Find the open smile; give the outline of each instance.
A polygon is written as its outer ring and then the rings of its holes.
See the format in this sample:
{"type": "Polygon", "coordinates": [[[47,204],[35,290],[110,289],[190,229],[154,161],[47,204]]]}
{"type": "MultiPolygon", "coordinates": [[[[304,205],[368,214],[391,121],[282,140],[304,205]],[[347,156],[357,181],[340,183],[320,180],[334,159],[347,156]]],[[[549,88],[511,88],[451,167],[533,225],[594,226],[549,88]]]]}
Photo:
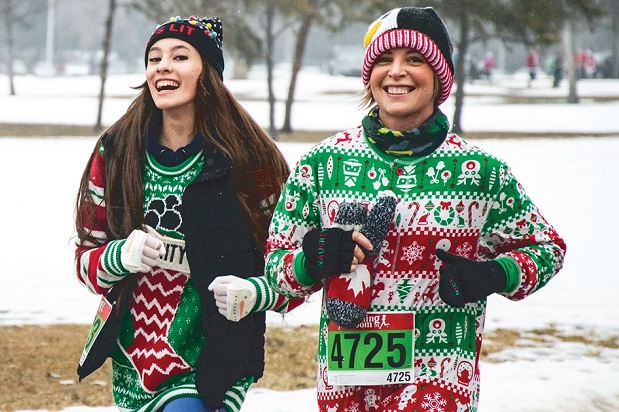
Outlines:
{"type": "Polygon", "coordinates": [[[382,89],[389,94],[396,95],[404,95],[416,89],[414,87],[406,86],[387,86],[382,89]]]}
{"type": "Polygon", "coordinates": [[[158,92],[169,90],[175,90],[177,89],[181,86],[178,82],[170,80],[161,80],[156,83],[156,88],[158,92]]]}

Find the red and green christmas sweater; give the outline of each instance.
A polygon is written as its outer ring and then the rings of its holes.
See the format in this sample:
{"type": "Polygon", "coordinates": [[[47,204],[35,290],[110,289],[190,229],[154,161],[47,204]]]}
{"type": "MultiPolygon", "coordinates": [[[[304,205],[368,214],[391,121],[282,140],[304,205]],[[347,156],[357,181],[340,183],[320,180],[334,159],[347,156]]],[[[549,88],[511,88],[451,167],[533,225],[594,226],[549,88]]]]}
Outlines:
{"type": "MultiPolygon", "coordinates": [[[[156,411],[168,402],[178,397],[199,397],[195,384],[195,366],[204,343],[204,335],[200,325],[201,312],[200,297],[194,286],[190,274],[155,266],[150,273],[138,273],[138,281],[129,308],[121,325],[117,345],[112,354],[112,390],[115,403],[123,411],[156,411]]],[[[110,288],[130,273],[121,264],[120,251],[125,239],[108,239],[105,200],[105,162],[102,148],[95,155],[90,170],[91,208],[94,218],[83,223],[98,240],[97,246],[77,240],[76,258],[78,280],[94,294],[107,294],[110,288]]],[[[151,154],[147,154],[144,173],[144,205],[145,221],[161,234],[172,238],[183,239],[181,206],[183,192],[202,170],[204,163],[203,152],[198,152],[177,166],[167,167],[160,164],[151,154]]],[[[258,297],[253,310],[287,311],[288,300],[272,292],[265,279],[250,279],[256,286],[258,297]]],[[[225,406],[229,412],[239,412],[253,379],[248,377],[238,382],[226,393],[225,406]]],[[[81,217],[87,220],[88,212],[81,217]]]]}
{"type": "Polygon", "coordinates": [[[369,266],[372,274],[370,312],[412,312],[414,316],[414,380],[404,384],[350,386],[336,385],[327,379],[328,358],[334,354],[328,350],[327,333],[329,322],[324,293],[320,322],[317,383],[319,410],[323,412],[357,410],[369,411],[472,412],[477,410],[479,391],[479,360],[486,310],[486,299],[457,308],[446,305],[439,297],[437,272],[442,264],[435,255],[437,247],[471,259],[499,261],[508,273],[508,284],[502,295],[511,300],[521,300],[543,287],[562,267],[566,248],[563,240],[531,200],[506,163],[454,134],[448,134],[444,142],[431,154],[417,157],[394,157],[378,150],[364,137],[363,128],[359,126],[330,137],[314,147],[300,159],[286,183],[272,220],[268,242],[265,273],[273,288],[289,297],[307,296],[325,287],[325,282],[315,283],[303,268],[302,238],[310,229],[332,227],[340,203],[354,201],[361,202],[371,208],[382,191],[392,190],[398,198],[396,213],[378,256],[369,266]]]}

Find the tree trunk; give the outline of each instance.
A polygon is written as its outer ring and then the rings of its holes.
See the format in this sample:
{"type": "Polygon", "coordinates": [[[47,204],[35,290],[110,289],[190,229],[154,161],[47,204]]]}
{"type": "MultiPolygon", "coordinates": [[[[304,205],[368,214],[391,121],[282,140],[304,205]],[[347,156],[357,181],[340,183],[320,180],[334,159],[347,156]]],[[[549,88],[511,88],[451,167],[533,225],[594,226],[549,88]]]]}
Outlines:
{"type": "Polygon", "coordinates": [[[292,132],[291,121],[291,112],[298,74],[301,68],[308,36],[315,17],[315,13],[309,13],[304,16],[298,34],[295,49],[295,53],[292,70],[289,88],[285,108],[285,115],[284,124],[282,128],[283,132],[288,133],[292,132]]]}
{"type": "Polygon", "coordinates": [[[55,26],[56,0],[48,0],[47,26],[46,33],[46,61],[50,66],[54,64],[54,48],[55,26]]]}
{"type": "Polygon", "coordinates": [[[266,55],[265,57],[267,68],[268,99],[269,105],[269,134],[273,140],[278,140],[278,131],[275,122],[275,106],[276,102],[273,85],[273,69],[274,65],[273,58],[274,38],[273,25],[275,10],[274,0],[270,0],[267,6],[266,45],[266,55]]]}
{"type": "Polygon", "coordinates": [[[9,85],[10,95],[12,96],[16,95],[14,83],[13,60],[13,56],[14,40],[12,31],[13,13],[13,9],[12,0],[5,0],[4,7],[5,29],[5,33],[7,41],[6,48],[7,52],[6,61],[7,69],[7,73],[9,81],[9,85]]]}
{"type": "Polygon", "coordinates": [[[107,79],[108,63],[110,50],[114,15],[116,6],[116,0],[109,0],[109,5],[108,14],[106,20],[105,32],[103,44],[103,54],[100,71],[100,89],[98,107],[97,119],[95,127],[95,131],[98,133],[102,131],[103,127],[102,122],[102,114],[105,95],[105,84],[107,79]]]}
{"type": "Polygon", "coordinates": [[[613,42],[614,46],[612,52],[613,52],[613,56],[612,63],[613,61],[612,70],[612,78],[619,78],[619,16],[613,16],[612,33],[613,42]]]}
{"type": "Polygon", "coordinates": [[[579,97],[577,91],[577,81],[578,75],[576,71],[574,56],[574,50],[573,23],[569,20],[564,23],[563,36],[563,41],[565,60],[565,66],[568,73],[569,90],[568,97],[568,103],[579,103],[579,97]]]}
{"type": "Polygon", "coordinates": [[[462,134],[463,130],[461,126],[461,121],[465,95],[464,91],[464,87],[466,79],[466,73],[465,64],[469,45],[470,21],[466,10],[462,9],[460,16],[460,41],[458,45],[458,58],[456,62],[455,73],[456,93],[455,108],[452,127],[452,132],[458,134],[462,134]]]}

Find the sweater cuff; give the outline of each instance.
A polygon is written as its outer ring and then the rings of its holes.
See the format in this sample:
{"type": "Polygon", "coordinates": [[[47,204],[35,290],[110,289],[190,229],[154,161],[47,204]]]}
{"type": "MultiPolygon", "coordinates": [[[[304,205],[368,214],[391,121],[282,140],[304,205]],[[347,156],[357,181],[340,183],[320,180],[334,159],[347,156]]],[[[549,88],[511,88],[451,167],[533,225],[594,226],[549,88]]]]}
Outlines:
{"type": "Polygon", "coordinates": [[[507,257],[500,257],[494,260],[500,264],[505,272],[506,276],[506,285],[503,291],[499,292],[502,293],[510,294],[517,289],[520,277],[520,270],[516,263],[511,259],[507,257]]]}
{"type": "Polygon", "coordinates": [[[277,300],[277,295],[270,286],[267,279],[263,276],[259,277],[253,277],[245,279],[254,285],[256,292],[256,299],[254,305],[249,313],[271,310],[275,304],[277,300]]]}
{"type": "Polygon", "coordinates": [[[114,240],[109,242],[104,251],[101,257],[101,265],[104,271],[110,274],[112,278],[120,278],[124,277],[130,273],[123,265],[121,261],[121,251],[122,247],[126,241],[126,239],[119,240],[114,240]]]}
{"type": "Polygon", "coordinates": [[[310,286],[315,285],[316,281],[305,269],[305,262],[306,258],[303,251],[301,251],[294,257],[294,274],[296,279],[301,285],[306,286],[310,286]]]}

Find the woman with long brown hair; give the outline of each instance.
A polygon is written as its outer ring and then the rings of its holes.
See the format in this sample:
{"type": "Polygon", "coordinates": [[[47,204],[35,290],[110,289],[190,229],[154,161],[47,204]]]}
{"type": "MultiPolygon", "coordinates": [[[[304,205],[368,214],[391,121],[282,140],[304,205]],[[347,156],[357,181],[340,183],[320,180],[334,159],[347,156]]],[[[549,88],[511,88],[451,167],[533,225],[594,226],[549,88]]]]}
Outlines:
{"type": "MultiPolygon", "coordinates": [[[[266,237],[273,210],[290,169],[278,148],[223,84],[222,24],[218,18],[192,18],[174,18],[158,27],[148,41],[145,54],[146,80],[126,113],[99,138],[83,173],[76,202],[76,269],[78,278],[91,292],[108,297],[116,309],[118,326],[106,327],[107,344],[88,346],[90,356],[112,359],[114,401],[124,411],[239,411],[249,386],[262,375],[264,364],[264,309],[286,309],[288,301],[272,293],[266,286],[255,283],[258,293],[265,290],[268,296],[257,301],[255,311],[240,322],[230,322],[218,313],[216,303],[208,286],[215,277],[230,274],[243,278],[260,276],[263,272],[266,237]]],[[[78,370],[81,379],[93,370],[78,370]]]]}

